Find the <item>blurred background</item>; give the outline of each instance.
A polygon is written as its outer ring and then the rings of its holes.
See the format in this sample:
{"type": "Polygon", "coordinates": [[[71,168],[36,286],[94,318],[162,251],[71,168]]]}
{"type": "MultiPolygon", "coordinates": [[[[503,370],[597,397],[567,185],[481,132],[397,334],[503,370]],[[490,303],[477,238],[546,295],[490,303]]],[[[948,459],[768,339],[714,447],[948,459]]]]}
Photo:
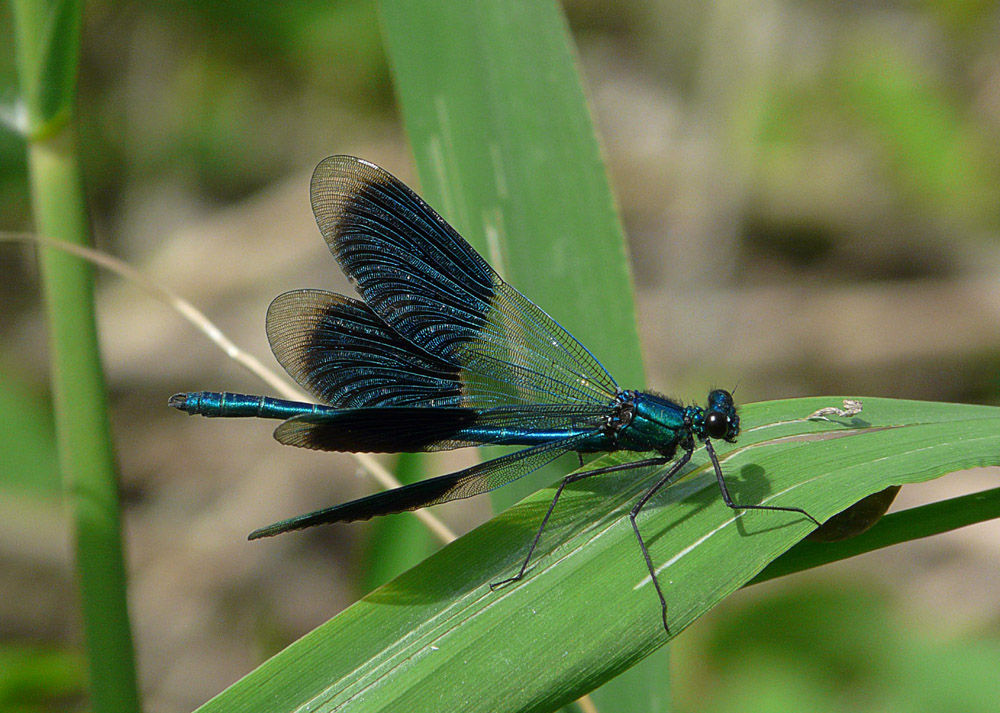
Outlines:
{"type": "MultiPolygon", "coordinates": [[[[565,5],[629,242],[649,386],[686,401],[702,399],[709,386],[738,386],[741,402],[810,395],[881,396],[996,404],[1000,399],[1000,11],[997,2],[679,2],[568,0],[565,5]]],[[[93,2],[86,5],[78,104],[81,153],[97,243],[195,302],[236,342],[276,368],[264,337],[264,312],[275,294],[304,286],[351,292],[315,227],[308,202],[308,179],[317,161],[336,152],[365,156],[417,187],[371,0],[189,2],[93,2]]],[[[369,525],[337,527],[250,545],[244,535],[257,526],[371,491],[349,456],[296,451],[271,440],[272,423],[191,420],[165,407],[175,391],[207,389],[260,392],[263,388],[173,312],[135,286],[105,273],[99,275],[99,319],[126,510],[132,613],[147,711],[190,710],[365,593],[375,532],[369,525]]],[[[1000,527],[985,524],[744,590],[695,624],[672,647],[677,710],[941,710],[993,710],[1000,699],[1000,527]]],[[[84,683],[76,599],[59,496],[48,390],[46,346],[33,249],[0,243],[0,710],[57,710],[78,702],[84,683]]],[[[0,230],[31,230],[23,144],[0,128],[0,230]]],[[[983,469],[902,490],[897,508],[994,486],[997,470],[983,469]]],[[[16,97],[8,5],[0,6],[0,98],[16,97]]],[[[461,532],[489,517],[489,503],[481,499],[441,507],[439,514],[461,532]]],[[[474,454],[447,454],[425,466],[430,474],[466,464],[474,454]]],[[[540,305],[558,318],[559,305],[540,305]]]]}

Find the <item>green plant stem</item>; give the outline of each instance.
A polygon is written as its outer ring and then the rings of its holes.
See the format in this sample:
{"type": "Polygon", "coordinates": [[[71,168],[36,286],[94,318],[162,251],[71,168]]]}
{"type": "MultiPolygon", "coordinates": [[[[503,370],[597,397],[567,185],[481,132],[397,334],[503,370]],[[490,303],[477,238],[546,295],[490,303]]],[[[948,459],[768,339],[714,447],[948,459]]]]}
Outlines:
{"type": "MultiPolygon", "coordinates": [[[[90,673],[91,708],[98,713],[123,713],[140,710],[126,595],[127,591],[117,487],[104,381],[99,356],[93,302],[93,267],[77,258],[54,249],[41,248],[38,255],[50,335],[51,369],[59,454],[67,512],[71,524],[90,673]]],[[[29,142],[28,161],[36,227],[41,234],[80,244],[88,243],[89,225],[72,135],[65,129],[52,139],[29,142]]]]}

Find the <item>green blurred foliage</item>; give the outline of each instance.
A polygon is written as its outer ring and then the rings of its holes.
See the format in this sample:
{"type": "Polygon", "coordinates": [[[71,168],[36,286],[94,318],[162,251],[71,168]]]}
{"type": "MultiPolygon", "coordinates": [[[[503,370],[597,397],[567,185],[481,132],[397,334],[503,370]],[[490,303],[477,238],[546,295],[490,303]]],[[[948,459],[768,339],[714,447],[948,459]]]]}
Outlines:
{"type": "MultiPolygon", "coordinates": [[[[896,256],[908,247],[896,236],[914,226],[935,226],[940,240],[978,239],[995,233],[1000,225],[1000,126],[984,120],[967,78],[941,75],[941,67],[887,37],[876,37],[876,28],[838,35],[836,46],[827,49],[829,62],[806,64],[802,70],[780,74],[761,91],[759,122],[753,138],[756,148],[755,201],[808,200],[791,208],[790,218],[762,222],[752,211],[747,236],[751,243],[787,257],[793,265],[812,270],[858,228],[849,200],[889,201],[875,207],[857,206],[862,212],[882,210],[882,234],[871,236],[876,241],[896,241],[896,256]],[[834,191],[821,196],[801,189],[827,179],[831,185],[860,175],[869,185],[853,185],[839,197],[834,191]],[[794,197],[797,186],[803,198],[794,197]]],[[[912,272],[896,273],[883,262],[840,262],[837,273],[840,280],[928,276],[945,267],[929,259],[912,272]]]]}
{"type": "Polygon", "coordinates": [[[51,406],[45,385],[39,384],[32,385],[28,379],[19,377],[18,369],[11,365],[0,365],[0,429],[0,487],[43,496],[56,496],[59,491],[59,477],[51,406]]]}
{"type": "Polygon", "coordinates": [[[33,645],[7,644],[0,642],[0,709],[6,713],[39,713],[46,711],[78,709],[85,693],[86,669],[83,658],[79,653],[33,645]]]}
{"type": "MultiPolygon", "coordinates": [[[[260,188],[299,165],[297,152],[288,150],[303,122],[315,125],[324,106],[349,106],[356,115],[384,115],[392,107],[391,88],[372,1],[344,0],[335,3],[299,0],[287,3],[107,2],[86,5],[78,102],[84,166],[95,215],[116,214],[129,188],[147,182],[177,178],[205,201],[230,202],[260,188]]],[[[0,210],[16,225],[27,224],[23,142],[11,132],[0,130],[0,210]]],[[[12,52],[0,50],[0,102],[12,106],[16,94],[12,52]]],[[[7,6],[0,13],[0,47],[11,48],[10,23],[3,21],[7,6]]]]}
{"type": "Polygon", "coordinates": [[[881,147],[880,152],[906,208],[923,212],[927,218],[944,217],[956,222],[969,221],[968,229],[996,226],[1000,193],[996,164],[987,163],[984,159],[998,159],[994,137],[984,136],[968,114],[959,92],[929,72],[921,72],[922,66],[893,46],[880,46],[860,37],[856,44],[840,64],[842,71],[832,82],[836,92],[841,92],[839,103],[852,114],[844,117],[877,140],[881,147]]]}
{"type": "Polygon", "coordinates": [[[1000,697],[1000,683],[995,674],[1000,662],[1000,643],[992,630],[948,640],[930,630],[900,620],[898,603],[886,594],[840,582],[833,586],[802,584],[748,603],[726,604],[708,618],[712,626],[695,634],[698,641],[681,642],[683,663],[674,671],[677,710],[710,713],[788,711],[938,711],[942,710],[995,711],[1000,697]]]}

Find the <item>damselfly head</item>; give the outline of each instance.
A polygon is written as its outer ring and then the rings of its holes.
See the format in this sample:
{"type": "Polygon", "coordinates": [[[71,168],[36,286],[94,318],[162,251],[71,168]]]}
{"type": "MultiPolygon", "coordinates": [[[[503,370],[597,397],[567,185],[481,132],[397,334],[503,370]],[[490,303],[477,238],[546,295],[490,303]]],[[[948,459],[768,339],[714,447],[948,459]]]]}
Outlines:
{"type": "Polygon", "coordinates": [[[722,439],[728,442],[734,442],[739,433],[739,420],[732,396],[727,390],[717,389],[709,393],[704,419],[704,431],[707,436],[714,439],[722,439]]]}

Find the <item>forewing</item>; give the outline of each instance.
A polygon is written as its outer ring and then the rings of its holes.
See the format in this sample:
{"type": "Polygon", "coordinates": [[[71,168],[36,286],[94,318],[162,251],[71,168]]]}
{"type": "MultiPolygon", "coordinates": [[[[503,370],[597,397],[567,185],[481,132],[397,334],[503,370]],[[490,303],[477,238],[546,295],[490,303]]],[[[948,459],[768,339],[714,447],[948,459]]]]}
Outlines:
{"type": "Polygon", "coordinates": [[[346,274],[353,280],[366,303],[394,330],[421,348],[463,369],[464,390],[472,394],[488,394],[504,403],[608,403],[618,391],[616,383],[593,356],[565,330],[519,292],[505,283],[454,229],[408,187],[374,164],[349,156],[333,156],[319,163],[311,183],[311,204],[324,239],[346,274]]]}
{"type": "Polygon", "coordinates": [[[431,505],[474,496],[498,488],[538,469],[565,453],[574,450],[586,439],[596,435],[596,431],[529,448],[485,462],[458,472],[421,481],[276,523],[252,532],[248,539],[255,539],[329,523],[365,520],[378,516],[418,509],[431,505]]]}

